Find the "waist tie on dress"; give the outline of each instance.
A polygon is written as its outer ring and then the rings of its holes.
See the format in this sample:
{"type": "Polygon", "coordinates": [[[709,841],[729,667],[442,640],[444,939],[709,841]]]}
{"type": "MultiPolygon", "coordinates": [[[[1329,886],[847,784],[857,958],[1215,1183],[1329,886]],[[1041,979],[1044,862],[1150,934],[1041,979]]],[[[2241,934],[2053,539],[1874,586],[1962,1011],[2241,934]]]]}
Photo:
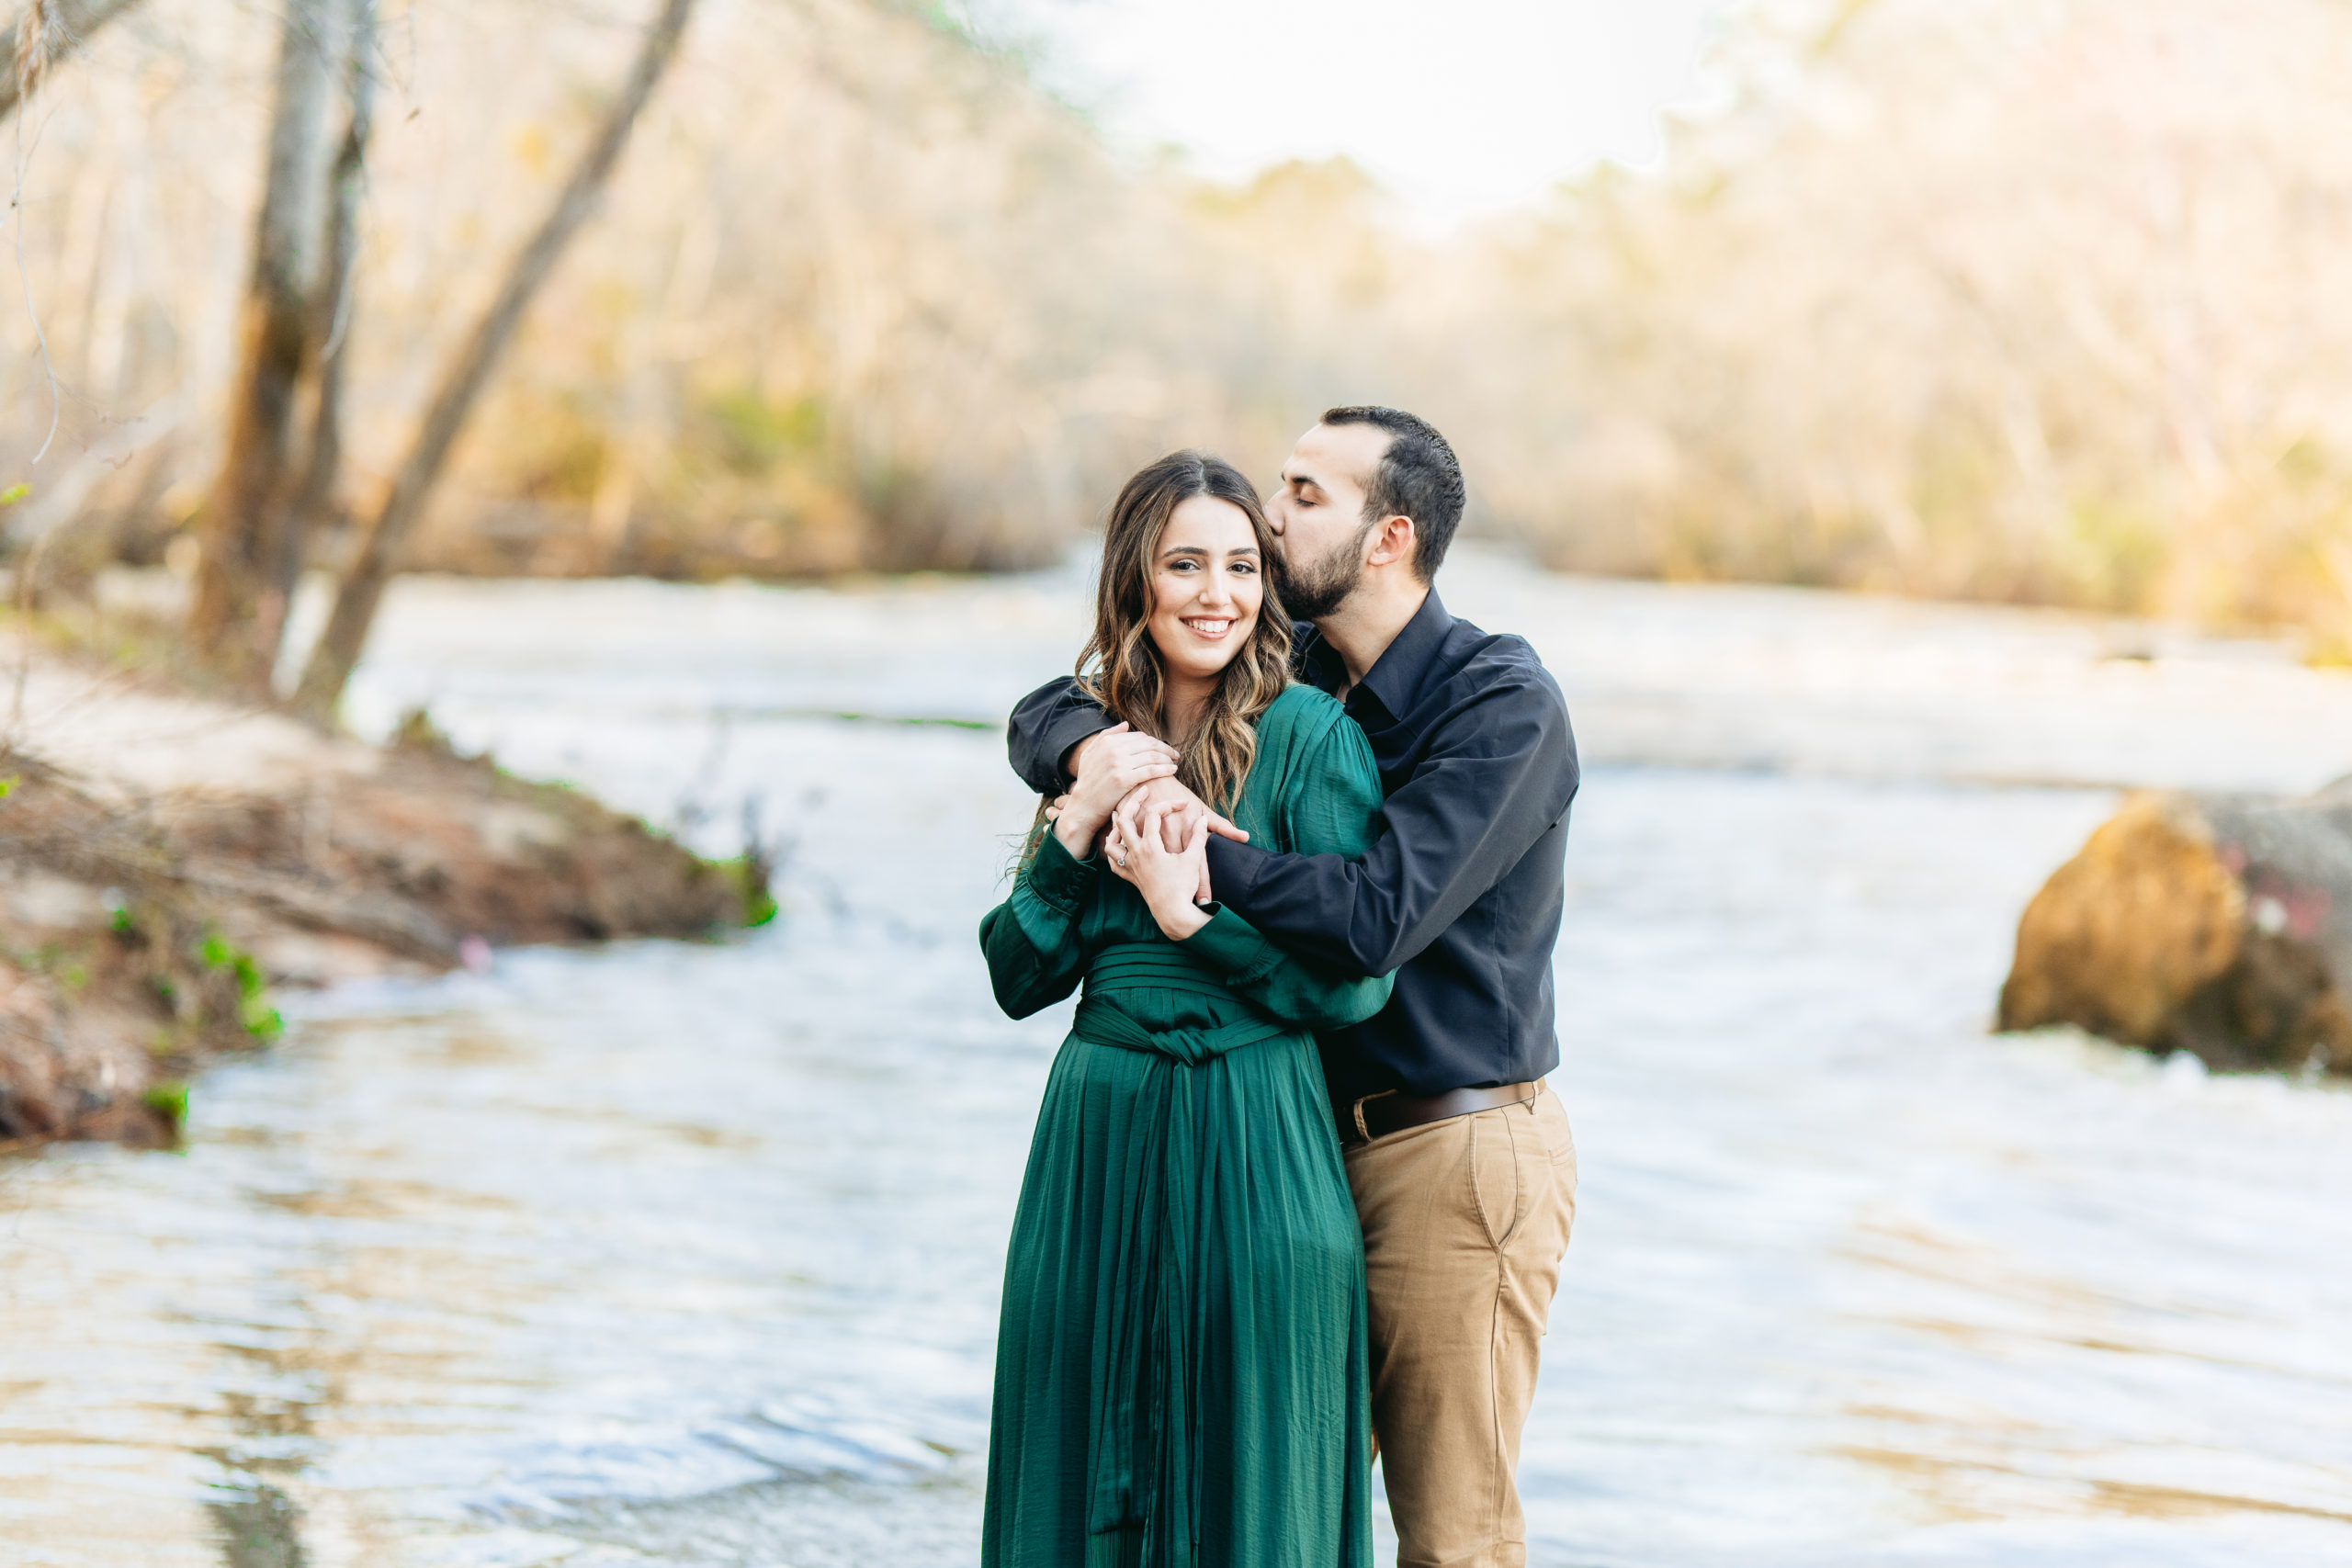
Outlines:
{"type": "Polygon", "coordinates": [[[1197,1380],[1204,1320],[1200,1156],[1205,1145],[1204,1123],[1229,1102],[1204,1100],[1196,1069],[1237,1049],[1302,1032],[1261,1014],[1214,1029],[1149,1030],[1114,1000],[1123,990],[1173,990],[1238,1001],[1227,986],[1170,942],[1111,946],[1094,956],[1072,1028],[1082,1041],[1159,1056],[1126,1139],[1126,1179],[1142,1197],[1129,1205],[1111,1258],[1129,1287],[1108,1292],[1111,1305],[1095,1338],[1091,1534],[1141,1527],[1144,1563],[1182,1568],[1196,1560],[1201,1461],[1197,1380]]]}

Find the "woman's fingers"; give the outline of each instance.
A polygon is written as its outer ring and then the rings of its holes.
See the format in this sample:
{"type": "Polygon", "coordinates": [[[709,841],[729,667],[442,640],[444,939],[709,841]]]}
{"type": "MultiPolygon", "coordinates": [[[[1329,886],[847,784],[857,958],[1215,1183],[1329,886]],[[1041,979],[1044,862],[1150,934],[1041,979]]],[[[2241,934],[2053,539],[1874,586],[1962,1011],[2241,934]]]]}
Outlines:
{"type": "Polygon", "coordinates": [[[1140,804],[1130,811],[1125,820],[1125,831],[1130,842],[1130,855],[1145,861],[1155,860],[1164,846],[1164,827],[1168,806],[1163,804],[1140,804]]]}
{"type": "Polygon", "coordinates": [[[1197,860],[1197,873],[1188,865],[1172,886],[1194,885],[1195,901],[1205,901],[1208,892],[1204,850],[1208,826],[1205,814],[1184,799],[1150,802],[1145,790],[1131,791],[1113,810],[1103,842],[1114,874],[1149,895],[1153,887],[1169,886],[1170,863],[1197,860]]]}
{"type": "Polygon", "coordinates": [[[1196,871],[1193,900],[1196,906],[1208,906],[1214,899],[1211,874],[1205,854],[1205,846],[1209,833],[1209,813],[1204,812],[1194,816],[1188,816],[1182,858],[1191,862],[1196,871]]]}
{"type": "Polygon", "coordinates": [[[1120,854],[1130,857],[1136,849],[1136,840],[1141,840],[1143,833],[1136,823],[1136,814],[1143,808],[1143,797],[1139,795],[1129,795],[1110,816],[1120,828],[1120,854]]]}

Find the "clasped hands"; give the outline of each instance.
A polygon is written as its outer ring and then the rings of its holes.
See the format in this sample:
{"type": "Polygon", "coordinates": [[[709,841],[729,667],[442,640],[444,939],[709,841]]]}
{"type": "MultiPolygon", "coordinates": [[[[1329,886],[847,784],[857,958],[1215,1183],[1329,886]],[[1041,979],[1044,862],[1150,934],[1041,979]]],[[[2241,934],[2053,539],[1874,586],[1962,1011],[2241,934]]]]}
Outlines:
{"type": "Polygon", "coordinates": [[[1071,790],[1053,802],[1046,812],[1065,849],[1080,861],[1102,852],[1112,872],[1139,889],[1163,933],[1179,941],[1206,925],[1209,917],[1199,908],[1213,897],[1204,846],[1211,832],[1245,843],[1250,837],[1176,779],[1177,752],[1166,743],[1121,723],[1073,747],[1066,766],[1075,780],[1071,790]]]}

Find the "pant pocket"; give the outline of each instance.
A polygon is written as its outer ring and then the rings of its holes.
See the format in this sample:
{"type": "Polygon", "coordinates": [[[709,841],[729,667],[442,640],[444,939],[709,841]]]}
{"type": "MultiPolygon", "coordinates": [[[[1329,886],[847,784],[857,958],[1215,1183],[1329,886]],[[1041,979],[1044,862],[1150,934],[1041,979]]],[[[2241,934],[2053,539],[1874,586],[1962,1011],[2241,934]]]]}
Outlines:
{"type": "Polygon", "coordinates": [[[1498,1250],[1506,1246],[1524,1218],[1530,1196],[1524,1161],[1528,1151],[1525,1130],[1513,1125],[1510,1111],[1476,1112],[1464,1119],[1468,1141],[1467,1163],[1472,1203],[1489,1244],[1498,1250]]]}

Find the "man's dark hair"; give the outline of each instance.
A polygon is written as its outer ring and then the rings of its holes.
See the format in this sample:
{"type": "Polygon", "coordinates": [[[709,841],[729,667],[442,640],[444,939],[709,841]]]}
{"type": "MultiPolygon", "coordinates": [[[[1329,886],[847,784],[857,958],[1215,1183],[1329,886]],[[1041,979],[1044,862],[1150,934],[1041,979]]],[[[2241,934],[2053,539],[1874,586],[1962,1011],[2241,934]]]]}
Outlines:
{"type": "Polygon", "coordinates": [[[1443,436],[1424,419],[1396,409],[1376,406],[1340,406],[1325,411],[1320,422],[1327,425],[1370,424],[1389,432],[1391,441],[1366,491],[1365,523],[1393,515],[1404,515],[1414,522],[1417,543],[1413,566],[1416,576],[1425,583],[1431,581],[1443,560],[1464,509],[1465,486],[1455,454],[1443,436]]]}

